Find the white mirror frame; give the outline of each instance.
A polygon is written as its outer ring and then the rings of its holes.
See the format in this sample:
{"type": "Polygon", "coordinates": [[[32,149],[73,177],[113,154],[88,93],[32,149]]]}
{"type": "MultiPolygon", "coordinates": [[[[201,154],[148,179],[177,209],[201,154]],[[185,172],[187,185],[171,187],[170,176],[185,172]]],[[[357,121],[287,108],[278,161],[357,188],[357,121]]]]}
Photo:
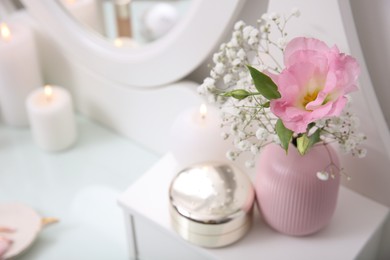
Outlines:
{"type": "Polygon", "coordinates": [[[65,11],[58,1],[50,0],[23,0],[24,5],[37,21],[49,31],[67,51],[71,52],[73,57],[77,57],[79,63],[88,68],[114,81],[136,87],[149,87],[172,83],[186,76],[201,64],[208,56],[223,35],[226,27],[241,9],[245,0],[235,0],[231,1],[219,0],[193,0],[186,15],[180,21],[166,36],[154,42],[136,49],[120,49],[99,35],[92,32],[83,27],[65,11]]]}

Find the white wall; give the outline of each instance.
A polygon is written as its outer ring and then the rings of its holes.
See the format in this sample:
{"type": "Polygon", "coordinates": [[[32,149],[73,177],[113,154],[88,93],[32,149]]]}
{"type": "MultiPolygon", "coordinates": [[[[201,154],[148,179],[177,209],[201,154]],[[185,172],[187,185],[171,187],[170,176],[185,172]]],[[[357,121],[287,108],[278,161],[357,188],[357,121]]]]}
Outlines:
{"type": "Polygon", "coordinates": [[[390,125],[390,14],[390,0],[376,0],[372,1],[362,0],[352,0],[351,3],[353,13],[360,41],[371,78],[381,106],[387,121],[387,124],[390,125]]]}

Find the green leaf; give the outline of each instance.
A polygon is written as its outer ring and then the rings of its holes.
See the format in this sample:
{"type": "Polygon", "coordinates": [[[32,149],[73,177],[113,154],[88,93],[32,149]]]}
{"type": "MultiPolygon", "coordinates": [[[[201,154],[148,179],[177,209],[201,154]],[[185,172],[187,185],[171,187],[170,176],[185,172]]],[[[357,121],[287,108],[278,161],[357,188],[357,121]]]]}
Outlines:
{"type": "Polygon", "coordinates": [[[277,99],[281,97],[281,95],[278,90],[276,85],[269,76],[248,65],[249,66],[247,66],[250,72],[252,78],[254,82],[255,86],[259,93],[261,93],[264,97],[268,99],[268,100],[277,99]]]}
{"type": "Polygon", "coordinates": [[[312,135],[308,137],[305,133],[301,136],[297,138],[297,148],[299,152],[301,155],[305,155],[312,146],[316,143],[320,141],[320,129],[317,129],[312,135]]]}
{"type": "Polygon", "coordinates": [[[235,98],[239,100],[241,100],[253,94],[251,94],[251,93],[243,89],[238,89],[228,92],[224,93],[223,96],[227,97],[231,97],[235,98]]]}
{"type": "Polygon", "coordinates": [[[267,102],[261,105],[263,106],[261,107],[268,108],[270,107],[270,102],[269,101],[267,102]]]}
{"type": "Polygon", "coordinates": [[[297,148],[300,154],[302,155],[306,154],[307,150],[309,149],[310,141],[306,134],[303,134],[303,135],[297,138],[297,148]]]}
{"type": "Polygon", "coordinates": [[[276,124],[275,129],[280,140],[282,146],[286,152],[287,153],[290,141],[291,141],[293,133],[294,132],[285,127],[281,119],[278,119],[277,123],[276,124]]]}

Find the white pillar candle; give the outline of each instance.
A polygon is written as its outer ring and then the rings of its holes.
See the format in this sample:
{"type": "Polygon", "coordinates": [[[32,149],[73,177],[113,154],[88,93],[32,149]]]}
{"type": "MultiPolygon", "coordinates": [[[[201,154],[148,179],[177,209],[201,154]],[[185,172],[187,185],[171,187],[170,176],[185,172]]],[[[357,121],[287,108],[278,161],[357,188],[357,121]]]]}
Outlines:
{"type": "Polygon", "coordinates": [[[25,107],[25,99],[32,90],[42,85],[42,80],[39,62],[32,30],[14,22],[0,24],[0,104],[3,121],[8,125],[15,126],[28,126],[28,119],[25,107]]]}
{"type": "Polygon", "coordinates": [[[72,102],[70,94],[66,89],[56,86],[46,86],[44,87],[33,91],[28,97],[26,103],[29,118],[33,137],[38,146],[48,151],[58,151],[66,148],[73,144],[76,139],[76,128],[72,102]]]}
{"type": "Polygon", "coordinates": [[[98,32],[103,35],[104,35],[102,12],[101,0],[62,0],[63,4],[69,12],[71,14],[79,21],[90,27],[98,32]]]}
{"type": "Polygon", "coordinates": [[[171,133],[171,150],[180,167],[185,167],[197,163],[215,161],[222,162],[227,160],[225,155],[230,146],[229,142],[222,139],[221,134],[221,121],[217,109],[213,107],[207,107],[203,104],[200,108],[198,107],[187,110],[182,112],[175,121],[172,126],[171,133]]]}

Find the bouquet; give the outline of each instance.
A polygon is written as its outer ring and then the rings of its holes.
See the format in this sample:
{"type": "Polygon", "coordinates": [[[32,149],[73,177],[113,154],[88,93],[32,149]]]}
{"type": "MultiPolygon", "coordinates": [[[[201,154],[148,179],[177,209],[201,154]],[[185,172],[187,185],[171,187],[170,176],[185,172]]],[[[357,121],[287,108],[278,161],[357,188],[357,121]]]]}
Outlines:
{"type": "Polygon", "coordinates": [[[340,52],[337,46],[330,47],[319,39],[299,37],[289,40],[286,26],[291,19],[300,15],[296,9],[287,15],[272,13],[263,15],[258,21],[257,27],[246,25],[243,21],[236,22],[230,41],[222,44],[218,52],[213,55],[213,63],[210,74],[198,88],[199,93],[208,97],[209,102],[216,102],[221,109],[222,123],[222,138],[232,141],[235,147],[227,152],[227,158],[234,160],[244,152],[253,155],[244,163],[248,167],[253,167],[255,157],[263,147],[272,142],[278,143],[287,152],[292,143],[301,155],[305,155],[313,145],[320,144],[338,143],[343,151],[358,157],[364,157],[367,151],[360,146],[367,137],[358,131],[359,119],[350,110],[351,99],[348,94],[358,89],[357,82],[360,70],[357,61],[349,55],[340,52]]]}

